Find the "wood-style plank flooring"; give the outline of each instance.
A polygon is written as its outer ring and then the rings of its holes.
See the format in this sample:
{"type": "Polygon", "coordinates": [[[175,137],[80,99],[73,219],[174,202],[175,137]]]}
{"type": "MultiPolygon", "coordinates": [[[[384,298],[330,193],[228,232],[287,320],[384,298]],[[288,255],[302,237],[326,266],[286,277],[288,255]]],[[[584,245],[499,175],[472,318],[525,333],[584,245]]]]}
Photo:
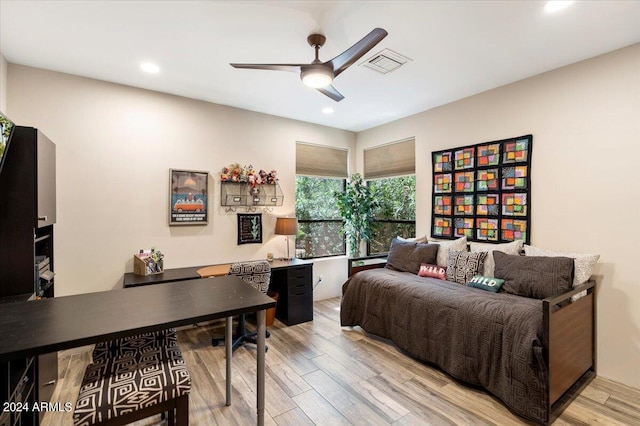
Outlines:
{"type": "MultiPolygon", "coordinates": [[[[340,298],[314,302],[314,321],[289,327],[277,321],[270,329],[266,359],[266,425],[525,425],[529,424],[513,414],[496,399],[483,391],[463,385],[437,369],[410,358],[395,347],[391,342],[368,335],[359,328],[341,328],[339,324],[340,298]]],[[[211,336],[222,333],[221,323],[207,326],[199,326],[179,331],[179,342],[192,378],[192,389],[190,397],[190,424],[195,425],[255,425],[256,392],[256,373],[255,348],[249,345],[236,351],[233,360],[233,405],[225,407],[225,372],[224,347],[211,347],[211,336]]],[[[640,391],[597,376],[567,407],[553,425],[640,425],[640,391]]],[[[59,380],[51,402],[75,402],[84,370],[89,361],[89,347],[59,353],[59,380]]],[[[51,413],[46,414],[42,425],[72,425],[72,413],[51,413]]],[[[136,423],[136,425],[161,425],[161,419],[157,416],[136,423]]]]}

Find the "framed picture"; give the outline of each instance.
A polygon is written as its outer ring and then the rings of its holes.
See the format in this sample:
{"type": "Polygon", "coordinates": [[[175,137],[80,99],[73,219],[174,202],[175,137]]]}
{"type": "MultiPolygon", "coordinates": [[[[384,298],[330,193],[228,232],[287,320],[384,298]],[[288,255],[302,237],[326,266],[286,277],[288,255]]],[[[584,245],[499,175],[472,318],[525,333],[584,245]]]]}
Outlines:
{"type": "Polygon", "coordinates": [[[169,225],[206,225],[208,222],[208,172],[183,170],[170,169],[169,225]]]}
{"type": "Polygon", "coordinates": [[[262,214],[243,214],[239,213],[237,216],[237,221],[238,231],[237,244],[262,243],[262,214]]]}

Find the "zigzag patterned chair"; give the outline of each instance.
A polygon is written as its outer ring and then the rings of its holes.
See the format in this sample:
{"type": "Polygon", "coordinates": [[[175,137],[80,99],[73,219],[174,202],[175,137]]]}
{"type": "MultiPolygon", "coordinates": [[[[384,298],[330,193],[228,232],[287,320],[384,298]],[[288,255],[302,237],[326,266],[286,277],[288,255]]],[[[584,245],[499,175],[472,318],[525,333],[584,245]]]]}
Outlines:
{"type": "Polygon", "coordinates": [[[105,358],[112,357],[137,356],[160,346],[173,347],[178,346],[177,334],[175,328],[168,329],[108,341],[96,344],[92,353],[92,361],[95,363],[101,362],[105,358]]]}
{"type": "MultiPolygon", "coordinates": [[[[264,259],[259,261],[246,261],[233,263],[230,267],[228,275],[234,275],[243,279],[243,280],[264,293],[267,293],[270,281],[271,273],[271,268],[269,262],[264,259]]],[[[240,315],[235,334],[233,337],[232,350],[234,351],[239,347],[247,343],[257,344],[257,332],[247,332],[246,325],[245,314],[240,315]]],[[[224,337],[218,338],[212,338],[212,345],[217,346],[224,341],[224,337]]],[[[266,337],[269,337],[269,333],[267,330],[266,337]]]]}
{"type": "Polygon", "coordinates": [[[86,368],[73,415],[74,426],[109,425],[124,425],[154,415],[167,412],[168,425],[188,426],[189,422],[189,394],[191,386],[190,375],[178,346],[157,346],[144,352],[126,356],[104,357],[98,362],[92,363],[86,368]]]}

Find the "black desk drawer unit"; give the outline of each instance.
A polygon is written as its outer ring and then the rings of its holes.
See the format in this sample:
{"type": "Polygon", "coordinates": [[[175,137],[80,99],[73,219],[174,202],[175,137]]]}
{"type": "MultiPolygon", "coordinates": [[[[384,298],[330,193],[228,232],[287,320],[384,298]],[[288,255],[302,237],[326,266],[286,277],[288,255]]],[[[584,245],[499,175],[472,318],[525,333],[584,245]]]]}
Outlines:
{"type": "Polygon", "coordinates": [[[279,297],[276,310],[276,316],[279,320],[288,325],[292,325],[313,320],[313,297],[312,268],[313,264],[301,264],[297,265],[278,267],[273,267],[271,273],[270,290],[275,291],[279,293],[279,297]]]}

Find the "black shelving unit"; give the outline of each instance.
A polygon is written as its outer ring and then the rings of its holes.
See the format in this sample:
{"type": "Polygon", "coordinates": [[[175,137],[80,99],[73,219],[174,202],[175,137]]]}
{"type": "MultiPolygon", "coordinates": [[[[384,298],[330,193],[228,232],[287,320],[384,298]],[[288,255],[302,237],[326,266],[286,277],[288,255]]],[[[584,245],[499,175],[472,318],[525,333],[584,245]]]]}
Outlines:
{"type": "Polygon", "coordinates": [[[3,385],[0,391],[0,398],[3,402],[3,410],[0,414],[0,426],[11,426],[18,425],[22,426],[38,424],[36,416],[37,413],[30,409],[33,403],[36,399],[36,388],[35,384],[36,372],[34,358],[31,357],[2,364],[0,371],[0,381],[3,385]],[[5,400],[8,404],[4,404],[5,400]]]}
{"type": "MultiPolygon", "coordinates": [[[[37,299],[54,297],[55,284],[54,273],[54,224],[56,220],[55,155],[55,144],[36,128],[16,126],[6,151],[0,178],[0,198],[2,205],[0,212],[0,303],[10,303],[21,300],[34,300],[29,303],[38,303],[37,299]]],[[[43,413],[18,410],[20,404],[28,403],[30,407],[36,402],[50,402],[57,378],[57,352],[33,358],[18,359],[0,363],[0,401],[16,404],[9,412],[0,413],[0,426],[19,426],[37,425],[43,413]]]]}

